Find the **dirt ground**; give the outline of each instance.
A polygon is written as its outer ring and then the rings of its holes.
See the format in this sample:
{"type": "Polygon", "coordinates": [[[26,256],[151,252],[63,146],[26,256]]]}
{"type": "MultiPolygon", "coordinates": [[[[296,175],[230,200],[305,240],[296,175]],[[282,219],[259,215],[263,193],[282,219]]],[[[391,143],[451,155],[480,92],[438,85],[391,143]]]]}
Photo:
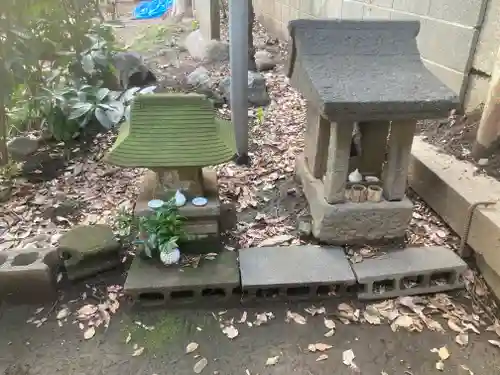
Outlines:
{"type": "MultiPolygon", "coordinates": [[[[324,316],[308,316],[302,309],[311,305],[286,305],[280,304],[224,311],[194,310],[168,310],[138,311],[125,307],[113,318],[108,330],[99,332],[92,340],[84,340],[77,325],[69,319],[61,329],[56,322],[55,314],[51,314],[47,322],[39,328],[25,322],[35,313],[35,307],[16,307],[2,306],[0,312],[0,373],[7,375],[145,375],[192,374],[195,363],[206,357],[208,363],[202,374],[261,374],[349,375],[353,374],[384,375],[474,374],[479,375],[498,374],[500,370],[499,349],[489,344],[486,338],[494,338],[494,334],[471,335],[469,344],[464,349],[454,342],[454,334],[433,332],[411,333],[401,329],[395,333],[387,325],[375,326],[363,324],[338,325],[334,337],[325,338],[324,316]],[[273,312],[276,318],[258,327],[236,323],[246,311],[250,322],[256,313],[273,312]],[[240,335],[231,340],[222,333],[218,316],[228,320],[233,319],[240,335]],[[321,354],[308,352],[308,345],[317,343],[332,345],[325,353],[329,357],[322,361],[317,361],[321,354]],[[440,357],[430,350],[445,346],[451,356],[444,361],[444,371],[438,371],[435,366],[440,357]],[[285,323],[284,318],[287,310],[302,313],[308,321],[303,325],[293,322],[285,323]],[[343,351],[353,350],[357,371],[343,364],[343,351]],[[200,346],[192,354],[185,354],[186,346],[193,341],[200,346]],[[276,365],[266,366],[266,361],[276,355],[278,359],[276,365]],[[134,357],[135,348],[145,348],[141,354],[134,357]],[[130,333],[130,342],[126,342],[130,333]]],[[[337,304],[331,303],[325,305],[328,317],[332,319],[337,304]]]]}
{"type": "Polygon", "coordinates": [[[487,165],[479,165],[472,159],[471,154],[472,146],[474,142],[482,111],[478,110],[466,115],[452,115],[448,120],[438,121],[424,121],[420,123],[420,133],[427,142],[435,146],[444,153],[454,156],[460,160],[465,160],[474,164],[477,168],[477,173],[484,173],[500,181],[500,152],[497,150],[488,160],[487,165]]]}

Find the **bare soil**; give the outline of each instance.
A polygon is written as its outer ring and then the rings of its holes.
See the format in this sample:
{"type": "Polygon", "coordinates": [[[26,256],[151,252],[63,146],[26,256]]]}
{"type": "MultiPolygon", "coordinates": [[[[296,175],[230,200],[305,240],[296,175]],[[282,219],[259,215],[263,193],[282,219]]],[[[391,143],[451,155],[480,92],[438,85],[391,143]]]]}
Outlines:
{"type": "Polygon", "coordinates": [[[497,150],[488,160],[487,165],[481,166],[472,159],[471,152],[477,131],[481,115],[481,111],[478,110],[468,115],[451,115],[447,120],[437,121],[424,121],[420,123],[419,131],[421,136],[423,136],[425,141],[435,146],[442,152],[455,157],[459,160],[463,160],[473,163],[477,168],[477,173],[484,173],[500,181],[500,152],[497,150]]]}

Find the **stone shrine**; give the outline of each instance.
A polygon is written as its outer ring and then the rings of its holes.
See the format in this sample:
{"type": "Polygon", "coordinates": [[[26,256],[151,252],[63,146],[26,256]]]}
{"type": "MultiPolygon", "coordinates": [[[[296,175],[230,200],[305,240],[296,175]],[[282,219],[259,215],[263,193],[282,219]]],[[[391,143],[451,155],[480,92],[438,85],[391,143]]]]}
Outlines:
{"type": "Polygon", "coordinates": [[[178,189],[187,197],[187,203],[179,209],[181,215],[187,218],[186,231],[193,240],[182,244],[181,252],[213,252],[219,249],[219,224],[221,209],[218,193],[217,179],[215,170],[203,167],[216,165],[230,160],[236,154],[232,123],[215,118],[215,112],[212,102],[203,95],[193,94],[153,94],[139,96],[134,101],[130,123],[124,123],[116,142],[106,157],[107,162],[124,167],[151,169],[144,176],[134,213],[137,217],[153,213],[148,207],[148,202],[153,199],[170,200],[178,189]],[[207,204],[201,207],[192,204],[190,199],[201,196],[207,198],[207,204]]]}
{"type": "Polygon", "coordinates": [[[288,24],[291,39],[287,74],[293,86],[301,92],[307,101],[307,123],[304,154],[297,159],[296,172],[310,206],[313,235],[320,240],[332,244],[350,244],[376,240],[402,238],[411,218],[413,204],[405,195],[411,147],[417,120],[447,117],[450,110],[459,106],[458,96],[428,71],[421,60],[416,40],[420,27],[417,21],[350,21],[333,20],[293,20],[288,24]],[[361,135],[361,155],[351,158],[351,144],[355,123],[359,128],[361,135]],[[354,183],[348,181],[350,175],[357,168],[361,178],[354,183]]]}

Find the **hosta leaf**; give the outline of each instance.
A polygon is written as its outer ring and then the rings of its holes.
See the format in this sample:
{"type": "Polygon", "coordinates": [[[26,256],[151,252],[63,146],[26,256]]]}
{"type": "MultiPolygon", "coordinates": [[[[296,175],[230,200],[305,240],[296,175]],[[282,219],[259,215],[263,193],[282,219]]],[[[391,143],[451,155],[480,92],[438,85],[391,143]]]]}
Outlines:
{"type": "Polygon", "coordinates": [[[95,67],[94,61],[91,55],[89,54],[87,54],[83,56],[81,61],[82,67],[85,73],[90,74],[94,73],[95,67]]]}
{"type": "Polygon", "coordinates": [[[93,107],[94,106],[90,103],[81,103],[73,106],[70,115],[68,116],[68,120],[71,120],[76,119],[88,113],[93,107]]]}

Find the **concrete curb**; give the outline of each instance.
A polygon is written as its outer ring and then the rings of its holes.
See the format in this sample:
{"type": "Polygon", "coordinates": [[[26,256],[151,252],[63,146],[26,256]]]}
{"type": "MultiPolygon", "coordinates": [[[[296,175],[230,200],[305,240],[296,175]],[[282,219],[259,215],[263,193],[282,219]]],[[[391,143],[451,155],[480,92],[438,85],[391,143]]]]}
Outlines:
{"type": "MultiPolygon", "coordinates": [[[[433,146],[423,141],[420,137],[416,137],[413,143],[409,179],[409,185],[458,235],[462,235],[468,209],[472,203],[489,200],[496,201],[500,199],[500,182],[488,176],[474,175],[475,168],[471,163],[458,160],[451,156],[441,153],[433,146]]],[[[479,267],[486,281],[492,289],[498,299],[500,296],[500,205],[485,208],[478,207],[473,216],[467,243],[472,248],[479,267]]]]}

